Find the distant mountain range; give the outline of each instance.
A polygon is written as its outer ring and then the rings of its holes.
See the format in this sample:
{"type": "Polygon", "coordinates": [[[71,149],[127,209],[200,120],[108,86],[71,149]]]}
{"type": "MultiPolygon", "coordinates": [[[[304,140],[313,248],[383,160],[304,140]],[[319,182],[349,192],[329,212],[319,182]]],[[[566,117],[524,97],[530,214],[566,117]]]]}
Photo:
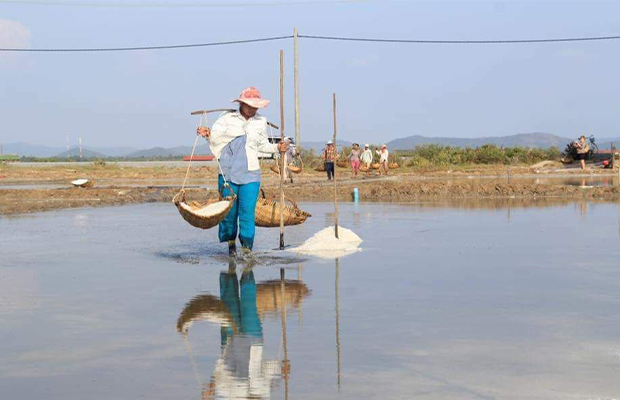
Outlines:
{"type": "MultiPolygon", "coordinates": [[[[506,147],[518,146],[536,148],[548,148],[554,146],[562,150],[568,142],[577,138],[568,138],[546,133],[526,133],[515,135],[475,138],[438,137],[429,137],[417,135],[397,139],[387,142],[388,148],[392,150],[403,150],[412,149],[419,145],[434,144],[457,147],[477,147],[488,144],[506,147]]],[[[94,147],[84,146],[81,151],[84,158],[128,157],[126,158],[179,157],[191,154],[192,146],[180,146],[168,148],[156,147],[141,150],[129,147],[94,147]]],[[[18,143],[2,144],[2,153],[7,154],[16,154],[20,156],[37,157],[55,157],[62,158],[79,156],[79,148],[73,147],[67,152],[65,148],[34,145],[20,142],[18,143]]],[[[313,149],[318,152],[325,147],[326,141],[302,141],[302,148],[307,149],[313,149]]],[[[620,148],[620,138],[603,138],[596,141],[600,149],[609,148],[612,141],[620,148]]],[[[211,154],[207,144],[197,146],[195,154],[204,155],[211,154]]],[[[344,140],[338,140],[338,146],[350,146],[352,142],[344,140]]]]}
{"type": "Polygon", "coordinates": [[[509,147],[518,146],[536,148],[547,148],[555,146],[562,149],[571,139],[547,133],[526,133],[507,136],[472,138],[436,137],[426,137],[417,135],[394,140],[387,143],[389,149],[402,150],[412,149],[418,146],[428,144],[436,144],[457,147],[470,147],[474,148],[487,144],[493,144],[498,146],[509,147]]]}

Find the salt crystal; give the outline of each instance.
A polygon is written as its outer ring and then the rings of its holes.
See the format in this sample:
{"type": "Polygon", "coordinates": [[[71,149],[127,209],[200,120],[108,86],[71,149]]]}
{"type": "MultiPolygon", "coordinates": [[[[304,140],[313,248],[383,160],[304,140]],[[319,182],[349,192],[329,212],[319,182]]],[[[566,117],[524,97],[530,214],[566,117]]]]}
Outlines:
{"type": "Polygon", "coordinates": [[[219,214],[226,210],[229,205],[229,201],[222,200],[208,205],[199,209],[194,209],[184,203],[181,203],[181,207],[195,215],[202,217],[211,217],[219,214]]]}

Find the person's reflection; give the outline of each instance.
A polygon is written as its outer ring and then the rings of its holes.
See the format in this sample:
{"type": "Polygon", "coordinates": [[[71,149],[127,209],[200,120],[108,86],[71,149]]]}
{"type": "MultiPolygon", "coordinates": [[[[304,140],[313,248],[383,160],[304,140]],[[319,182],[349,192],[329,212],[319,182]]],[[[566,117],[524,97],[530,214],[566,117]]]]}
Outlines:
{"type": "Polygon", "coordinates": [[[276,380],[282,376],[282,363],[277,360],[263,360],[265,356],[262,324],[257,306],[257,286],[252,269],[245,269],[238,278],[235,265],[232,261],[227,272],[221,272],[219,278],[220,298],[209,294],[204,294],[194,297],[184,308],[177,322],[177,330],[184,335],[188,352],[201,392],[202,399],[269,399],[276,380]],[[195,321],[205,320],[220,324],[221,353],[209,383],[202,383],[188,337],[189,329],[195,321]]]}
{"type": "Polygon", "coordinates": [[[283,268],[279,280],[270,280],[256,283],[252,269],[244,269],[239,277],[233,260],[226,272],[221,272],[219,276],[220,297],[209,294],[202,294],[194,297],[184,307],[177,321],[177,331],[183,335],[194,373],[203,399],[268,399],[279,378],[285,382],[285,399],[288,394],[288,382],[290,371],[290,362],[287,355],[286,314],[286,307],[301,310],[301,304],[310,291],[301,280],[285,280],[283,268]],[[189,339],[189,329],[197,321],[208,321],[219,324],[221,352],[210,381],[206,383],[202,381],[189,339]],[[280,317],[282,321],[282,343],[285,357],[281,360],[267,360],[263,335],[263,322],[268,317],[280,317]]]}
{"type": "Polygon", "coordinates": [[[258,314],[256,298],[257,289],[253,271],[245,269],[242,273],[239,280],[236,272],[233,268],[220,274],[219,280],[220,286],[220,298],[228,311],[230,323],[221,325],[221,355],[216,365],[212,380],[207,391],[203,392],[203,399],[210,398],[233,398],[237,399],[256,398],[269,398],[273,380],[279,377],[280,373],[279,363],[267,362],[263,361],[264,345],[262,324],[258,314]]]}

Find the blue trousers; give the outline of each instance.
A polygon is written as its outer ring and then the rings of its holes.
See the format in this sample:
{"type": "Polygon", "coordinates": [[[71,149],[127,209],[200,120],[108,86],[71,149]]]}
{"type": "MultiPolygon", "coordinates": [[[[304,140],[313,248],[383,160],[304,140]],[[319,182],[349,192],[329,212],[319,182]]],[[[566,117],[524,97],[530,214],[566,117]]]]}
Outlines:
{"type": "MultiPolygon", "coordinates": [[[[258,197],[260,186],[260,182],[254,182],[240,185],[229,182],[228,183],[237,197],[230,211],[223,221],[219,225],[219,238],[220,242],[225,242],[229,240],[236,240],[237,233],[242,246],[251,249],[253,248],[255,232],[255,209],[258,197]]],[[[224,183],[223,178],[220,174],[218,180],[218,189],[221,189],[224,183]]],[[[224,188],[223,193],[224,197],[231,195],[228,188],[224,188]]]]}

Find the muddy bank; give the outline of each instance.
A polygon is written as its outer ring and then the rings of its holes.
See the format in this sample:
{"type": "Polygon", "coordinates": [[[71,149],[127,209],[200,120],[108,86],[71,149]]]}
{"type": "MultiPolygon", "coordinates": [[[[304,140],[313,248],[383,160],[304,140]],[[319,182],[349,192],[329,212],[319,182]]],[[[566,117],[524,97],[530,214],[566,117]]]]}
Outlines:
{"type": "Polygon", "coordinates": [[[60,209],[99,206],[106,206],[153,202],[170,201],[178,190],[170,188],[122,188],[118,187],[100,188],[95,188],[32,189],[0,190],[0,215],[6,215],[47,211],[60,209]]]}
{"type": "MultiPolygon", "coordinates": [[[[505,206],[526,205],[549,205],[553,203],[584,200],[593,201],[620,201],[620,187],[585,187],[562,185],[538,185],[513,183],[433,181],[409,181],[399,180],[372,180],[346,181],[339,185],[337,193],[340,201],[351,201],[354,186],[358,188],[361,201],[401,202],[425,202],[431,205],[446,205],[466,202],[469,207],[485,207],[485,199],[508,200],[505,206]]],[[[0,190],[0,215],[5,215],[37,212],[68,208],[102,206],[171,201],[178,187],[145,187],[138,188],[116,187],[94,188],[27,189],[0,190]]],[[[316,182],[286,186],[286,194],[298,201],[328,201],[332,199],[334,191],[333,184],[324,181],[316,182]]],[[[188,197],[198,200],[216,196],[216,192],[202,189],[188,189],[188,197]]],[[[266,182],[264,186],[267,197],[278,196],[278,186],[271,182],[266,182]]]]}
{"type": "MultiPolygon", "coordinates": [[[[503,198],[535,199],[540,198],[593,199],[614,201],[620,198],[620,187],[586,187],[562,185],[553,185],[485,182],[464,182],[442,181],[425,182],[400,180],[366,182],[362,181],[351,183],[344,183],[338,186],[337,192],[339,199],[344,201],[351,200],[354,186],[358,188],[361,201],[404,202],[423,200],[445,200],[503,198]]],[[[297,185],[287,187],[286,193],[299,200],[314,201],[323,201],[333,198],[334,189],[332,184],[316,183],[312,185],[297,185]]],[[[277,188],[273,187],[266,188],[267,196],[277,195],[277,188]]]]}

